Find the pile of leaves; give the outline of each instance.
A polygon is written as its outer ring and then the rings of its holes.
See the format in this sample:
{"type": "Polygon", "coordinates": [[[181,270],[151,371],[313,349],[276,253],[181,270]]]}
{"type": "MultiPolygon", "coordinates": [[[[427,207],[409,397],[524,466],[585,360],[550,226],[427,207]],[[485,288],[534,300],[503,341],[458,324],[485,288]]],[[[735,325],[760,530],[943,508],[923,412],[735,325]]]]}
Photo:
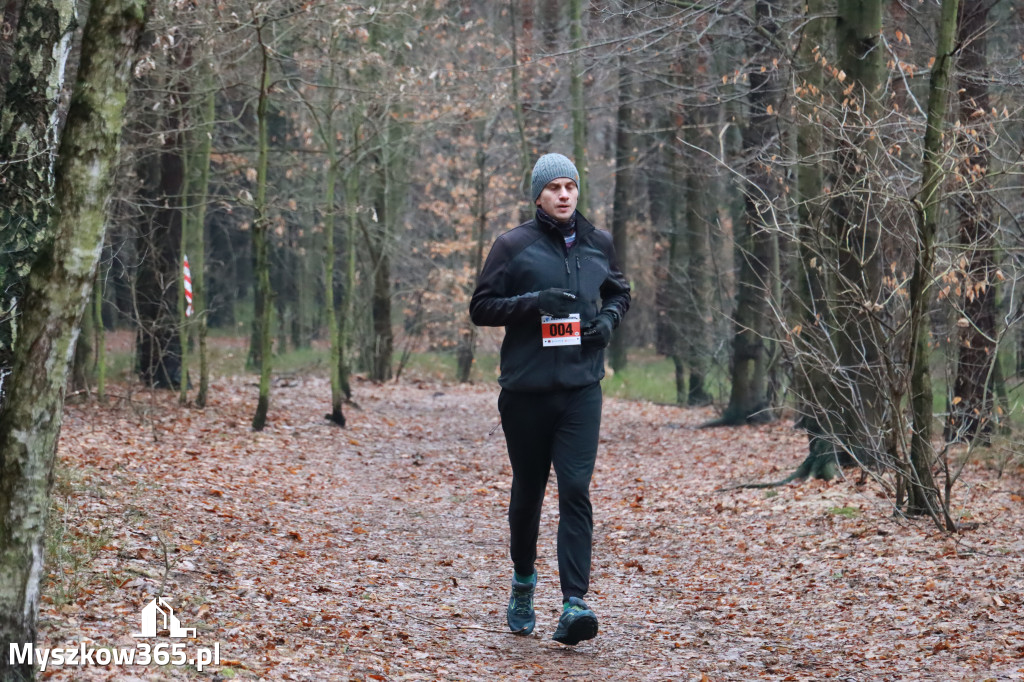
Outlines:
{"type": "Polygon", "coordinates": [[[940,535],[928,521],[900,519],[873,484],[807,482],[771,490],[719,490],[737,482],[780,478],[802,461],[806,438],[788,424],[701,431],[712,412],[606,399],[599,459],[592,488],[596,527],[590,604],[600,617],[600,636],[571,649],[550,641],[560,607],[555,548],[557,509],[552,476],[540,541],[537,631],[529,637],[510,636],[503,621],[510,578],[505,514],[511,474],[496,413],[497,385],[459,386],[419,381],[355,387],[359,409],[348,408],[349,428],[342,431],[325,420],[330,388],[322,378],[295,376],[276,380],[268,429],[256,434],[249,427],[257,389],[248,378],[217,380],[205,411],[181,406],[170,393],[147,393],[66,407],[40,630],[41,646],[136,647],[142,607],[162,594],[184,626],[197,629],[188,646],[219,647],[220,662],[202,671],[177,665],[54,667],[44,674],[55,679],[508,680],[595,679],[663,680],[942,679],[1019,679],[1024,672],[1023,572],[1024,484],[1015,471],[999,477],[980,464],[967,469],[961,512],[978,526],[964,535],[940,535]]]}

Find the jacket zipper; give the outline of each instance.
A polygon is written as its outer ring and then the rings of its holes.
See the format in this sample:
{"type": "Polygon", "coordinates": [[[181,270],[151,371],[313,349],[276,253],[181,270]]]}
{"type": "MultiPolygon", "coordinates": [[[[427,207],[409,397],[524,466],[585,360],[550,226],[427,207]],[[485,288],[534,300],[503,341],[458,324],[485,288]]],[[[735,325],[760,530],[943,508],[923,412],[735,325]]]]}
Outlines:
{"type": "Polygon", "coordinates": [[[577,289],[576,292],[578,297],[580,296],[581,290],[580,292],[581,287],[580,280],[581,267],[580,260],[578,255],[575,256],[576,268],[576,285],[577,289]]]}

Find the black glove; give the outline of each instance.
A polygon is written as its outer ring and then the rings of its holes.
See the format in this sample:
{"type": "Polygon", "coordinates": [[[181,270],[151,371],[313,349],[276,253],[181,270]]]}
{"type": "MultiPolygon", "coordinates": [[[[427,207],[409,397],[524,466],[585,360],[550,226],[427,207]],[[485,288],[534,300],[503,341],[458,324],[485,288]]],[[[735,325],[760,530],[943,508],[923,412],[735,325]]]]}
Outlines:
{"type": "Polygon", "coordinates": [[[581,344],[585,346],[596,348],[605,348],[610,342],[614,325],[613,316],[609,313],[602,313],[584,325],[581,330],[582,334],[581,344]]]}
{"type": "Polygon", "coordinates": [[[551,316],[557,318],[563,318],[576,311],[575,310],[576,295],[567,290],[556,288],[552,288],[539,292],[538,297],[538,305],[542,314],[551,316]]]}

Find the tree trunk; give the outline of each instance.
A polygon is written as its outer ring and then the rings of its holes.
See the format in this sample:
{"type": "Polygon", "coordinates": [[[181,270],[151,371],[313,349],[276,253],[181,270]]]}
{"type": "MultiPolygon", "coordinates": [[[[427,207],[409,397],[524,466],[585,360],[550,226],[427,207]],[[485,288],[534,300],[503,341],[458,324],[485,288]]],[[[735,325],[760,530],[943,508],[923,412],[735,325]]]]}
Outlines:
{"type": "MultiPolygon", "coordinates": [[[[44,536],[56,447],[62,420],[65,381],[78,330],[78,324],[87,301],[103,241],[106,203],[111,191],[119,144],[126,91],[131,78],[130,58],[144,19],[145,2],[128,0],[93,1],[83,37],[81,65],[56,164],[52,238],[33,267],[27,283],[25,312],[17,344],[9,404],[0,417],[0,641],[5,643],[34,643],[44,554],[44,536]]],[[[0,681],[34,679],[34,663],[13,664],[6,649],[0,659],[0,681]]],[[[40,45],[40,51],[49,53],[50,44],[40,45]]]]}
{"type": "Polygon", "coordinates": [[[935,456],[932,443],[933,395],[930,371],[930,328],[928,315],[931,298],[930,292],[935,254],[935,240],[942,209],[944,171],[942,166],[944,153],[943,132],[950,97],[949,86],[954,56],[953,52],[959,0],[943,0],[934,65],[930,76],[927,118],[923,155],[923,165],[921,194],[915,203],[918,209],[918,251],[909,291],[911,310],[910,324],[913,347],[910,366],[911,382],[912,430],[910,460],[910,481],[907,511],[912,514],[928,514],[940,527],[944,521],[948,530],[955,530],[955,524],[949,516],[948,500],[940,501],[932,472],[935,456]]]}
{"type": "Polygon", "coordinates": [[[776,238],[774,210],[780,191],[770,171],[771,159],[778,147],[777,113],[779,106],[779,77],[775,59],[777,52],[771,41],[777,30],[774,0],[759,0],[755,4],[756,21],[759,31],[753,34],[750,80],[750,115],[744,137],[746,164],[744,191],[746,210],[742,233],[738,239],[739,274],[733,345],[732,387],[729,404],[720,420],[727,425],[772,419],[767,394],[769,299],[771,295],[772,262],[776,252],[773,243],[776,238]]]}
{"type": "Polygon", "coordinates": [[[334,105],[334,95],[331,89],[334,84],[334,59],[331,59],[331,68],[324,108],[325,119],[322,123],[324,129],[322,137],[327,148],[328,162],[324,190],[324,297],[324,311],[327,317],[327,326],[330,343],[330,352],[328,362],[328,373],[331,377],[331,413],[327,417],[333,423],[345,428],[345,414],[341,406],[344,396],[341,391],[341,374],[338,369],[341,360],[340,335],[337,310],[334,299],[334,271],[335,259],[334,234],[337,223],[337,193],[338,175],[340,171],[334,137],[334,120],[332,116],[334,105]]]}
{"type": "Polygon", "coordinates": [[[205,230],[207,207],[209,195],[209,171],[216,112],[216,94],[209,64],[203,64],[204,77],[201,82],[204,89],[201,107],[197,110],[200,114],[197,128],[195,132],[198,142],[194,147],[194,160],[189,166],[192,178],[189,184],[193,187],[193,203],[190,208],[191,218],[190,258],[191,262],[194,313],[199,359],[199,383],[195,404],[201,408],[207,405],[209,385],[209,366],[207,348],[208,315],[206,299],[206,247],[205,230]]]}
{"type": "MultiPolygon", "coordinates": [[[[533,86],[538,96],[529,100],[529,105],[524,104],[528,112],[535,112],[536,134],[533,139],[533,148],[541,154],[551,151],[553,130],[564,125],[563,109],[561,105],[565,98],[563,94],[557,92],[562,81],[560,68],[541,68],[533,86]]],[[[538,22],[542,40],[541,55],[562,52],[565,47],[565,37],[562,29],[564,25],[564,14],[567,4],[547,1],[538,3],[538,22]]],[[[581,170],[577,159],[577,170],[581,170]]],[[[529,204],[533,205],[533,197],[529,204]]]]}
{"type": "Polygon", "coordinates": [[[155,388],[178,389],[182,380],[179,302],[181,273],[182,195],[184,188],[183,144],[180,132],[182,110],[166,97],[160,104],[167,110],[166,118],[163,111],[153,112],[150,124],[166,131],[162,148],[139,162],[137,170],[142,185],[140,199],[143,224],[136,238],[137,266],[134,285],[135,302],[133,307],[137,314],[136,367],[143,384],[155,388]]]}
{"type": "Polygon", "coordinates": [[[388,190],[389,180],[389,163],[385,160],[390,151],[384,148],[381,152],[382,161],[379,167],[374,205],[378,220],[374,234],[369,237],[373,271],[373,287],[371,301],[372,329],[370,355],[370,377],[372,381],[381,382],[389,380],[392,374],[393,336],[391,322],[390,231],[392,217],[389,212],[388,190]]]}
{"type": "MultiPolygon", "coordinates": [[[[657,304],[659,318],[657,336],[659,351],[672,359],[675,370],[676,400],[677,405],[685,405],[687,400],[687,360],[689,344],[685,313],[689,299],[686,291],[687,281],[687,259],[684,227],[679,219],[680,208],[678,194],[674,192],[666,198],[666,224],[663,229],[668,233],[667,254],[664,285],[659,293],[657,304]]],[[[669,172],[674,179],[679,179],[678,164],[674,164],[669,172]]],[[[652,204],[652,217],[659,212],[652,204]]],[[[652,187],[661,183],[652,180],[652,187]]]]}
{"type": "MultiPolygon", "coordinates": [[[[632,123],[630,79],[625,56],[619,54],[618,75],[618,104],[616,122],[615,183],[614,187],[611,229],[615,251],[620,263],[628,270],[630,199],[633,189],[633,176],[632,167],[635,162],[632,151],[632,140],[628,130],[632,123]]],[[[627,337],[624,329],[620,329],[612,338],[608,354],[609,365],[616,371],[624,369],[627,363],[627,337]]]]}
{"type": "Polygon", "coordinates": [[[93,302],[92,309],[86,313],[93,315],[93,327],[95,335],[96,361],[96,398],[101,403],[106,402],[106,369],[105,326],[102,312],[103,306],[104,279],[99,271],[94,279],[93,292],[93,302]]]}
{"type": "MultiPolygon", "coordinates": [[[[866,171],[869,159],[875,158],[879,142],[877,136],[869,134],[877,120],[884,73],[884,51],[881,44],[882,0],[840,0],[836,36],[839,66],[847,75],[851,94],[845,114],[849,123],[837,132],[836,174],[829,211],[833,217],[831,233],[837,249],[836,262],[830,263],[839,281],[827,323],[831,325],[829,335],[835,340],[838,371],[829,373],[826,424],[822,431],[830,437],[837,452],[844,452],[864,466],[876,464],[888,454],[886,443],[892,431],[884,422],[883,394],[880,388],[882,369],[880,337],[876,318],[876,306],[881,306],[882,263],[880,255],[881,233],[875,204],[880,201],[876,178],[866,171]]],[[[830,346],[819,349],[823,358],[833,356],[830,346]]]]}
{"type": "Polygon", "coordinates": [[[68,388],[73,394],[80,393],[89,393],[91,380],[94,369],[94,352],[93,343],[95,339],[94,320],[92,316],[83,312],[80,322],[80,332],[76,341],[74,354],[68,378],[68,388]]]}
{"type": "MultiPolygon", "coordinates": [[[[684,343],[684,361],[689,370],[686,404],[692,407],[708,405],[712,400],[706,385],[711,359],[711,332],[708,322],[711,295],[710,264],[712,260],[708,219],[710,202],[708,195],[710,185],[700,163],[690,163],[686,172],[685,189],[686,202],[685,215],[685,242],[686,254],[684,288],[681,293],[682,317],[682,331],[684,343]]],[[[698,107],[691,115],[686,135],[692,147],[699,146],[710,110],[698,107]]]]}
{"type": "MultiPolygon", "coordinates": [[[[184,266],[191,248],[193,215],[191,194],[194,190],[192,179],[192,164],[196,162],[192,156],[189,135],[182,132],[183,147],[181,151],[182,167],[181,227],[179,248],[180,256],[177,268],[178,280],[178,306],[177,327],[179,343],[181,349],[180,360],[179,405],[186,405],[188,401],[189,377],[188,373],[189,363],[189,339],[191,332],[191,313],[187,299],[187,294],[192,292],[191,262],[187,279],[184,266]]],[[[183,122],[190,123],[187,106],[183,106],[183,122]]],[[[183,101],[187,104],[187,95],[183,101]]]]}
{"type": "MultiPolygon", "coordinates": [[[[288,257],[280,260],[288,265],[288,269],[279,274],[280,280],[289,283],[287,308],[288,318],[282,321],[281,326],[293,350],[310,349],[313,337],[312,328],[312,300],[314,272],[322,272],[317,261],[323,252],[315,244],[316,230],[308,229],[307,224],[316,219],[297,207],[286,212],[286,243],[288,257]]],[[[279,298],[282,292],[275,287],[279,298]]]]}
{"type": "Polygon", "coordinates": [[[328,72],[320,124],[321,139],[326,148],[328,161],[325,176],[324,203],[324,233],[325,237],[324,280],[324,309],[329,338],[329,353],[328,368],[331,392],[331,411],[327,416],[328,420],[340,427],[345,427],[346,421],[342,407],[344,396],[342,392],[339,368],[341,354],[339,341],[340,336],[335,299],[335,266],[336,256],[335,239],[337,211],[336,189],[340,171],[335,140],[335,125],[334,118],[336,61],[338,38],[336,32],[331,38],[328,72]]]}
{"type": "Polygon", "coordinates": [[[392,358],[394,350],[394,339],[391,316],[391,256],[398,213],[395,209],[394,182],[400,171],[403,143],[398,134],[401,130],[392,120],[393,111],[390,107],[377,108],[375,118],[379,123],[377,148],[371,155],[372,198],[373,214],[372,225],[363,224],[365,241],[369,255],[372,283],[370,306],[370,334],[364,357],[368,361],[369,376],[372,381],[383,382],[392,379],[392,358]]]}
{"type": "MultiPolygon", "coordinates": [[[[476,218],[473,238],[474,246],[469,267],[474,274],[471,282],[475,282],[479,275],[483,260],[484,240],[487,223],[487,196],[488,178],[486,174],[486,151],[497,117],[493,116],[486,123],[481,119],[476,125],[477,152],[476,157],[477,170],[475,207],[476,218]]],[[[464,383],[470,381],[475,352],[476,326],[464,315],[463,328],[460,332],[459,346],[457,350],[457,380],[464,383]]],[[[468,290],[467,297],[472,292],[468,290]]]]}
{"type": "MultiPolygon", "coordinates": [[[[647,188],[651,222],[656,234],[661,238],[666,258],[663,267],[663,279],[659,284],[655,299],[656,316],[655,343],[657,352],[670,358],[675,366],[676,403],[683,406],[686,400],[686,366],[684,360],[685,337],[682,310],[686,299],[684,293],[685,257],[680,216],[682,197],[677,188],[682,184],[682,166],[690,167],[680,157],[668,131],[672,128],[673,117],[667,107],[652,117],[652,128],[665,132],[657,133],[654,141],[658,149],[648,169],[647,188]]],[[[644,95],[651,96],[654,92],[648,91],[644,95]]]]}
{"type": "MultiPolygon", "coordinates": [[[[3,180],[0,184],[0,372],[7,373],[13,364],[13,351],[24,281],[41,247],[47,240],[46,231],[53,194],[54,170],[61,123],[58,107],[76,22],[75,0],[40,0],[36,2],[14,3],[5,8],[5,21],[10,18],[15,38],[0,48],[0,58],[10,69],[0,69],[3,77],[0,99],[0,157],[3,180]]],[[[3,394],[0,390],[0,407],[3,403],[3,394]]]]}
{"type": "Polygon", "coordinates": [[[960,328],[957,370],[953,388],[949,419],[945,428],[946,441],[971,441],[977,438],[987,441],[994,425],[994,365],[998,363],[997,351],[996,270],[995,254],[997,250],[989,179],[991,107],[987,83],[987,26],[990,1],[961,3],[956,44],[960,46],[957,64],[958,119],[960,123],[955,141],[957,162],[956,187],[951,198],[958,218],[958,240],[967,262],[961,285],[964,289],[962,318],[968,323],[960,328]]]}
{"type": "MultiPolygon", "coordinates": [[[[356,311],[354,294],[357,281],[357,241],[356,236],[359,224],[358,210],[359,188],[359,174],[355,168],[349,168],[346,176],[345,191],[346,223],[346,262],[344,292],[344,308],[339,324],[339,356],[337,368],[341,389],[348,399],[352,394],[350,378],[353,366],[352,338],[356,311]]],[[[358,114],[354,114],[352,124],[352,140],[358,140],[360,123],[358,114]]]]}
{"type": "MultiPolygon", "coordinates": [[[[570,28],[570,89],[572,112],[573,146],[574,162],[579,174],[579,189],[578,210],[586,216],[588,212],[589,196],[588,169],[586,147],[587,136],[586,113],[587,109],[584,97],[584,87],[581,49],[583,49],[582,11],[582,0],[569,0],[570,28]]],[[[621,262],[626,263],[624,254],[618,254],[621,262]]]]}
{"type": "Polygon", "coordinates": [[[256,284],[256,301],[260,304],[254,313],[254,348],[258,348],[260,377],[258,401],[252,424],[253,430],[260,431],[265,427],[269,408],[270,380],[272,364],[271,329],[273,305],[270,279],[269,234],[270,223],[266,196],[269,146],[268,133],[268,110],[270,81],[269,46],[264,43],[264,17],[256,18],[257,39],[261,48],[261,71],[257,110],[258,140],[257,180],[254,210],[255,214],[252,233],[254,260],[254,276],[256,284]]]}
{"type": "MultiPolygon", "coordinates": [[[[325,249],[326,253],[324,263],[324,304],[329,335],[329,360],[328,364],[331,390],[331,411],[327,419],[343,428],[346,422],[342,406],[344,397],[341,387],[341,378],[338,370],[340,361],[340,332],[337,318],[334,291],[334,273],[336,256],[335,241],[336,217],[336,186],[339,169],[333,144],[327,139],[328,157],[325,192],[325,249]]],[[[333,130],[333,126],[329,126],[327,130],[333,130]]]]}
{"type": "Polygon", "coordinates": [[[838,472],[838,465],[853,465],[846,452],[831,446],[828,430],[829,416],[837,409],[828,386],[830,380],[825,361],[829,341],[823,333],[827,327],[828,305],[825,293],[828,274],[824,264],[837,262],[834,244],[828,239],[823,208],[824,175],[818,157],[822,148],[822,126],[817,102],[823,87],[822,72],[815,60],[825,36],[825,0],[809,0],[805,14],[806,19],[797,58],[800,79],[798,107],[799,123],[796,131],[798,164],[795,202],[797,207],[798,226],[797,231],[801,278],[796,284],[801,304],[789,341],[794,351],[794,388],[798,402],[798,424],[808,433],[808,454],[800,469],[807,476],[831,480],[838,472]]]}
{"type": "MultiPolygon", "coordinates": [[[[6,36],[17,36],[21,13],[24,0],[0,0],[0,7],[2,11],[0,15],[0,26],[6,36]]],[[[6,91],[10,78],[10,70],[16,41],[6,40],[0,43],[0,111],[3,110],[6,97],[6,91]]]]}
{"type": "Polygon", "coordinates": [[[1015,352],[1015,376],[1021,377],[1024,376],[1024,326],[1018,329],[1015,352]]]}
{"type": "Polygon", "coordinates": [[[511,50],[512,62],[510,74],[512,103],[518,138],[518,148],[521,180],[520,185],[523,196],[531,200],[520,205],[520,222],[527,222],[534,214],[532,197],[528,196],[531,190],[531,175],[530,148],[526,124],[524,105],[520,93],[520,67],[519,42],[517,38],[518,18],[516,10],[519,0],[509,0],[509,4],[511,28],[511,50]]]}
{"type": "MultiPolygon", "coordinates": [[[[210,65],[200,46],[186,45],[186,54],[182,61],[187,67],[196,69],[199,74],[194,84],[190,81],[181,85],[183,119],[186,123],[186,129],[181,135],[182,141],[183,179],[182,200],[181,261],[188,259],[190,271],[191,311],[187,299],[182,263],[177,267],[181,277],[179,301],[179,322],[181,353],[181,375],[179,403],[186,404],[190,385],[188,370],[189,352],[195,349],[198,336],[200,343],[200,375],[206,371],[205,344],[205,306],[202,299],[204,279],[205,257],[204,228],[209,179],[209,168],[215,111],[215,96],[210,65]],[[196,105],[192,104],[192,88],[198,86],[200,95],[196,105]],[[195,67],[193,54],[200,49],[200,63],[195,67]]],[[[202,402],[197,395],[196,405],[205,405],[208,378],[200,377],[202,402]]]]}

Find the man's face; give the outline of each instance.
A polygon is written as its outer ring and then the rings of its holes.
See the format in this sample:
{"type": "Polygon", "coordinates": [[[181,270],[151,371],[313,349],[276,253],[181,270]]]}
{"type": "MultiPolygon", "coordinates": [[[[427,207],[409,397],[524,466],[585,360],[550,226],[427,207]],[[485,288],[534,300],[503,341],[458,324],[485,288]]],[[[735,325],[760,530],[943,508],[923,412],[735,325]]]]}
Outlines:
{"type": "Polygon", "coordinates": [[[554,219],[561,222],[569,221],[577,206],[579,190],[575,182],[568,178],[556,178],[547,184],[543,189],[536,202],[537,206],[554,219]]]}

